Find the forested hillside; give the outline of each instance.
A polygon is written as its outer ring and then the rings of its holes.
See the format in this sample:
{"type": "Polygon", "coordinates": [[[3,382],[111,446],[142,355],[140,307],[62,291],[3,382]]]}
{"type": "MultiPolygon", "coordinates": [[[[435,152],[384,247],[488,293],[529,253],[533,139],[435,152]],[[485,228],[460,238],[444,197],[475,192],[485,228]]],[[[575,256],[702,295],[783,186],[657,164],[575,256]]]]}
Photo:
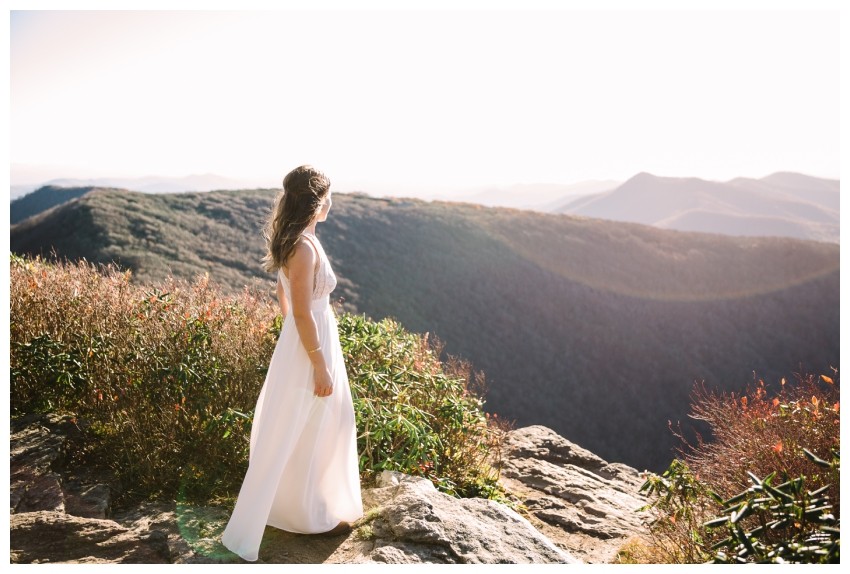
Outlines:
{"type": "MultiPolygon", "coordinates": [[[[335,193],[332,214],[316,229],[340,279],[335,295],[346,309],[378,319],[392,315],[411,331],[432,333],[446,342],[446,352],[464,356],[487,375],[487,409],[522,425],[543,424],[609,460],[657,470],[668,464],[675,441],[667,421],[687,423],[688,397],[696,380],[713,388],[742,389],[757,376],[772,384],[800,369],[820,372],[839,363],[839,247],[833,244],[778,238],[741,238],[663,230],[641,225],[458,203],[368,197],[361,194],[335,193]]],[[[99,190],[12,227],[11,248],[14,253],[47,253],[52,247],[62,256],[100,261],[114,260],[133,269],[136,281],[152,281],[170,272],[188,278],[203,271],[234,290],[251,281],[265,281],[272,297],[274,277],[261,272],[262,241],[259,230],[277,191],[257,190],[161,195],[99,190]]]]}
{"type": "Polygon", "coordinates": [[[12,225],[81,196],[96,188],[90,187],[72,187],[44,186],[10,202],[10,221],[12,225]]]}

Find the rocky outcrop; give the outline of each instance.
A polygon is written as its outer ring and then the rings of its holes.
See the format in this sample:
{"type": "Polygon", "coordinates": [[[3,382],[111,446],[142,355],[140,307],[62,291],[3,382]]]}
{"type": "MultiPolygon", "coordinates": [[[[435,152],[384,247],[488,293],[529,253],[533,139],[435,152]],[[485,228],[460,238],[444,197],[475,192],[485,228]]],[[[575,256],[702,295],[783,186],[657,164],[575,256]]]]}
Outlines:
{"type": "Polygon", "coordinates": [[[384,471],[379,478],[377,487],[364,493],[364,506],[373,509],[367,518],[370,522],[368,534],[373,546],[364,554],[363,561],[393,563],[573,563],[579,562],[568,553],[559,549],[530,525],[528,521],[506,506],[490,500],[480,499],[457,499],[437,491],[428,479],[384,471]]]}
{"type": "Polygon", "coordinates": [[[83,469],[69,469],[66,464],[66,453],[69,437],[77,431],[72,417],[48,415],[23,417],[12,421],[10,443],[10,560],[14,563],[70,562],[79,563],[166,563],[174,561],[168,543],[167,529],[152,529],[145,523],[121,524],[108,518],[113,493],[107,484],[92,477],[83,469]]]}
{"type": "Polygon", "coordinates": [[[647,502],[637,493],[643,481],[637,470],[623,464],[607,462],[543,426],[532,426],[511,431],[507,436],[502,464],[501,480],[505,487],[523,503],[534,526],[560,546],[586,562],[605,563],[612,561],[620,548],[629,538],[640,537],[643,528],[641,515],[636,511],[647,502]]]}
{"type": "Polygon", "coordinates": [[[64,496],[60,483],[60,477],[56,471],[64,462],[67,428],[70,423],[64,417],[27,417],[13,423],[10,444],[10,512],[29,512],[42,510],[64,512],[64,496]]]}
{"type": "MultiPolygon", "coordinates": [[[[334,536],[299,535],[267,527],[258,562],[273,563],[567,563],[608,561],[625,538],[634,533],[639,522],[633,511],[642,503],[634,496],[640,481],[636,471],[623,465],[609,464],[543,427],[530,427],[509,433],[503,471],[504,484],[524,504],[524,516],[501,504],[483,499],[457,499],[437,491],[429,480],[397,473],[383,472],[375,485],[363,490],[365,514],[351,533],[334,536]]],[[[112,509],[112,492],[107,482],[66,464],[66,444],[76,427],[70,418],[47,416],[14,420],[10,445],[10,546],[12,563],[61,562],[90,563],[207,563],[242,562],[217,540],[229,516],[230,508],[193,506],[176,503],[144,503],[128,510],[112,509]]]]}
{"type": "Polygon", "coordinates": [[[50,511],[88,518],[106,518],[111,505],[112,493],[108,485],[86,475],[82,469],[76,469],[72,475],[63,476],[62,472],[65,467],[66,445],[69,437],[77,431],[72,417],[50,415],[24,417],[13,421],[10,445],[10,514],[39,511],[50,511]]]}
{"type": "Polygon", "coordinates": [[[166,532],[126,528],[111,520],[95,519],[78,517],[57,511],[35,511],[15,514],[10,517],[10,533],[11,563],[22,563],[70,562],[77,563],[171,563],[166,532]]]}

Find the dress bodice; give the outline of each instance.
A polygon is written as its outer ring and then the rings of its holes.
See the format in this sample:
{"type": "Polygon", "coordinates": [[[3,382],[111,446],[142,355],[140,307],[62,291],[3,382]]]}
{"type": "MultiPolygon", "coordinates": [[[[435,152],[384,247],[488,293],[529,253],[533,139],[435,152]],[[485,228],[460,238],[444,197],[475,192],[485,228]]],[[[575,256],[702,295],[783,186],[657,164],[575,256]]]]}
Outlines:
{"type": "MultiPolygon", "coordinates": [[[[329,295],[335,288],[337,284],[337,279],[332,269],[327,256],[321,244],[316,236],[308,232],[303,232],[302,236],[313,244],[318,254],[319,260],[319,264],[314,276],[314,282],[312,299],[316,301],[327,299],[329,295]]],[[[281,267],[278,272],[287,300],[292,301],[289,281],[281,267]]]]}

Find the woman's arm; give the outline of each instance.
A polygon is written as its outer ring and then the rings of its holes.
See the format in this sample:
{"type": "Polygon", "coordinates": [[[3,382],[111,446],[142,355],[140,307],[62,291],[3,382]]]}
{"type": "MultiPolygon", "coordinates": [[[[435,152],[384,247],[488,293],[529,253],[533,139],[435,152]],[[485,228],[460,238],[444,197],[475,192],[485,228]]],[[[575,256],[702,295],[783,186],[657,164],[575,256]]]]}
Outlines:
{"type": "Polygon", "coordinates": [[[297,243],[289,261],[289,279],[291,291],[292,313],[298,333],[315,371],[314,384],[314,394],[322,397],[330,395],[332,390],[332,381],[328,367],[322,352],[319,338],[317,325],[311,311],[312,297],[314,278],[314,270],[318,255],[311,246],[307,244],[305,239],[297,243]]]}

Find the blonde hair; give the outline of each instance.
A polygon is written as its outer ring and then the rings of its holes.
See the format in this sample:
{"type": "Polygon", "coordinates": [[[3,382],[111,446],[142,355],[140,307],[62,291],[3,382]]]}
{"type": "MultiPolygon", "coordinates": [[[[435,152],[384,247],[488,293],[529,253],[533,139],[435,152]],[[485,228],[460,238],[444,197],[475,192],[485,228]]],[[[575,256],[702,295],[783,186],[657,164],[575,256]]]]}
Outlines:
{"type": "Polygon", "coordinates": [[[299,238],[304,230],[321,211],[325,199],[330,189],[330,181],[323,173],[308,165],[303,165],[289,172],[283,180],[283,191],[276,196],[274,207],[264,226],[262,234],[266,242],[267,251],[262,260],[264,271],[275,272],[284,265],[292,253],[299,238]]]}

